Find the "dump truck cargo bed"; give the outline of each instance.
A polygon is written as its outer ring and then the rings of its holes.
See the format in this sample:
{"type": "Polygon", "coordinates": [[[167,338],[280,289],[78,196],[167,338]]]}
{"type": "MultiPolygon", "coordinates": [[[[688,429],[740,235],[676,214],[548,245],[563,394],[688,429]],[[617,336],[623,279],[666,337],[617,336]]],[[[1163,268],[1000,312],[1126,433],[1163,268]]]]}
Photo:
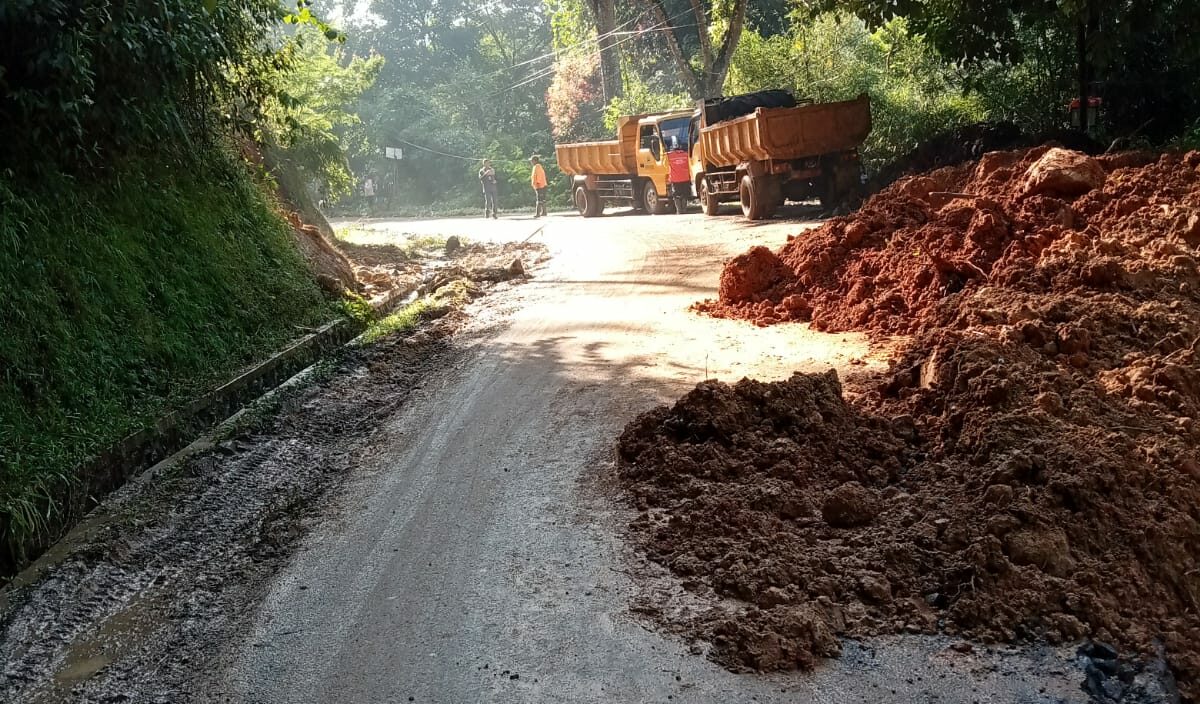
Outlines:
{"type": "Polygon", "coordinates": [[[635,173],[637,169],[638,123],[643,115],[635,115],[621,118],[617,128],[618,140],[610,140],[556,145],[555,149],[557,162],[561,171],[569,175],[619,175],[635,173]]]}
{"type": "Polygon", "coordinates": [[[711,166],[728,167],[749,161],[791,160],[855,149],[865,140],[871,128],[870,100],[864,95],[854,100],[786,108],[758,108],[751,114],[703,128],[700,136],[705,161],[711,166]]]}
{"type": "MultiPolygon", "coordinates": [[[[636,168],[636,164],[632,162],[622,150],[620,142],[616,140],[557,145],[555,149],[557,162],[562,172],[572,175],[581,174],[612,175],[628,173],[636,168]]],[[[629,156],[633,155],[631,150],[629,156]]]]}

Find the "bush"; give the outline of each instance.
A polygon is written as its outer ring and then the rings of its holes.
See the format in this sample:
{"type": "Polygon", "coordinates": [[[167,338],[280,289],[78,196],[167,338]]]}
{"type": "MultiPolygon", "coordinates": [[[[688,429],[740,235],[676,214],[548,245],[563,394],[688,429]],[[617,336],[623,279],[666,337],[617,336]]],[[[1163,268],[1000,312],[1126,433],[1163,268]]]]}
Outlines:
{"type": "Polygon", "coordinates": [[[822,102],[851,99],[865,92],[872,98],[873,130],[862,150],[865,165],[873,169],[912,149],[917,143],[945,129],[983,119],[987,114],[980,96],[968,93],[959,74],[918,36],[911,35],[903,18],[893,19],[872,33],[861,20],[847,14],[825,13],[807,21],[797,18],[788,34],[765,39],[750,31],[745,32],[733,59],[726,90],[727,94],[779,87],[791,89],[798,98],[822,102]]]}
{"type": "Polygon", "coordinates": [[[229,106],[228,118],[251,119],[270,86],[264,81],[280,60],[269,40],[269,28],[286,15],[279,0],[8,0],[0,3],[0,22],[6,39],[0,43],[0,123],[6,124],[6,139],[0,142],[0,163],[73,164],[147,143],[188,139],[203,132],[219,107],[229,106]]]}

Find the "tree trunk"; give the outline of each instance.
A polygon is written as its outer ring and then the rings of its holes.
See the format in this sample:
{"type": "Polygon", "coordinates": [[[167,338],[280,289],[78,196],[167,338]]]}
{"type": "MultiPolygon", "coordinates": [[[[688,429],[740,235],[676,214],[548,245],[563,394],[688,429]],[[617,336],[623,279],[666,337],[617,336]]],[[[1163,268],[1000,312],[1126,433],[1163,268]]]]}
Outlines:
{"type": "Polygon", "coordinates": [[[1090,44],[1098,30],[1099,21],[1097,8],[1095,0],[1088,0],[1078,23],[1077,34],[1079,107],[1080,115],[1080,131],[1086,134],[1090,129],[1089,109],[1091,85],[1093,79],[1090,52],[1090,44]]]}
{"type": "Polygon", "coordinates": [[[613,34],[616,28],[616,13],[615,0],[588,0],[588,4],[593,14],[597,31],[603,94],[606,103],[623,94],[623,83],[621,79],[620,57],[616,47],[617,39],[613,34]]]}
{"type": "Polygon", "coordinates": [[[670,28],[662,32],[675,61],[681,81],[693,99],[721,96],[732,57],[742,33],[748,0],[734,0],[733,10],[725,36],[715,54],[708,37],[711,9],[699,0],[691,0],[693,18],[681,25],[677,25],[669,17],[662,0],[639,0],[655,19],[656,28],[670,28]],[[683,26],[695,27],[700,48],[699,69],[695,68],[683,53],[676,31],[683,26]]]}
{"type": "Polygon", "coordinates": [[[717,54],[713,59],[711,71],[707,77],[711,87],[711,91],[707,97],[714,97],[722,94],[724,82],[730,66],[733,54],[739,41],[743,30],[748,0],[735,0],[733,14],[730,18],[728,27],[717,54]]]}

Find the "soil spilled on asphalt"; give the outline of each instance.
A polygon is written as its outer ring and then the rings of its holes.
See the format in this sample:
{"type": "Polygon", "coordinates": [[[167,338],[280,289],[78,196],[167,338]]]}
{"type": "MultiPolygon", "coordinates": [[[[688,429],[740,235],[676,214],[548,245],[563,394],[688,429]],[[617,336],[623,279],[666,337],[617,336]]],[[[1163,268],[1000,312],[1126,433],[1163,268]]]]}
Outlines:
{"type": "Polygon", "coordinates": [[[1089,686],[1111,695],[1136,688],[1138,664],[1161,654],[1172,667],[1185,701],[1200,698],[1200,404],[1200,153],[1100,157],[1045,148],[988,154],[977,162],[902,180],[870,199],[861,210],[791,240],[777,253],[760,247],[730,261],[721,278],[720,299],[697,305],[704,312],[766,324],[810,320],[816,329],[909,335],[890,372],[862,383],[849,403],[835,374],[799,375],[782,382],[703,383],[673,406],[656,409],[631,423],[621,438],[619,476],[641,512],[631,531],[647,554],[679,575],[686,587],[745,602],[686,625],[693,636],[713,642],[716,656],[730,666],[763,669],[801,668],[838,651],[838,637],[897,632],[947,632],[983,642],[1102,640],[1124,653],[1119,662],[1105,644],[1088,648],[1105,663],[1089,686]]]}

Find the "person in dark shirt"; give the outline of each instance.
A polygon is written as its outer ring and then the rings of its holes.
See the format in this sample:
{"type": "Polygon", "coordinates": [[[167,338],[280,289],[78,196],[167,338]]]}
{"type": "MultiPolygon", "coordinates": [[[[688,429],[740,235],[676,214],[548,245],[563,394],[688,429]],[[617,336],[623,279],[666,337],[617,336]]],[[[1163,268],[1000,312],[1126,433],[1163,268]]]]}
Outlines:
{"type": "Polygon", "coordinates": [[[496,202],[497,192],[497,181],[495,171],[489,159],[484,159],[481,168],[478,173],[484,197],[485,205],[485,218],[490,217],[494,219],[498,219],[498,211],[496,202]]]}

